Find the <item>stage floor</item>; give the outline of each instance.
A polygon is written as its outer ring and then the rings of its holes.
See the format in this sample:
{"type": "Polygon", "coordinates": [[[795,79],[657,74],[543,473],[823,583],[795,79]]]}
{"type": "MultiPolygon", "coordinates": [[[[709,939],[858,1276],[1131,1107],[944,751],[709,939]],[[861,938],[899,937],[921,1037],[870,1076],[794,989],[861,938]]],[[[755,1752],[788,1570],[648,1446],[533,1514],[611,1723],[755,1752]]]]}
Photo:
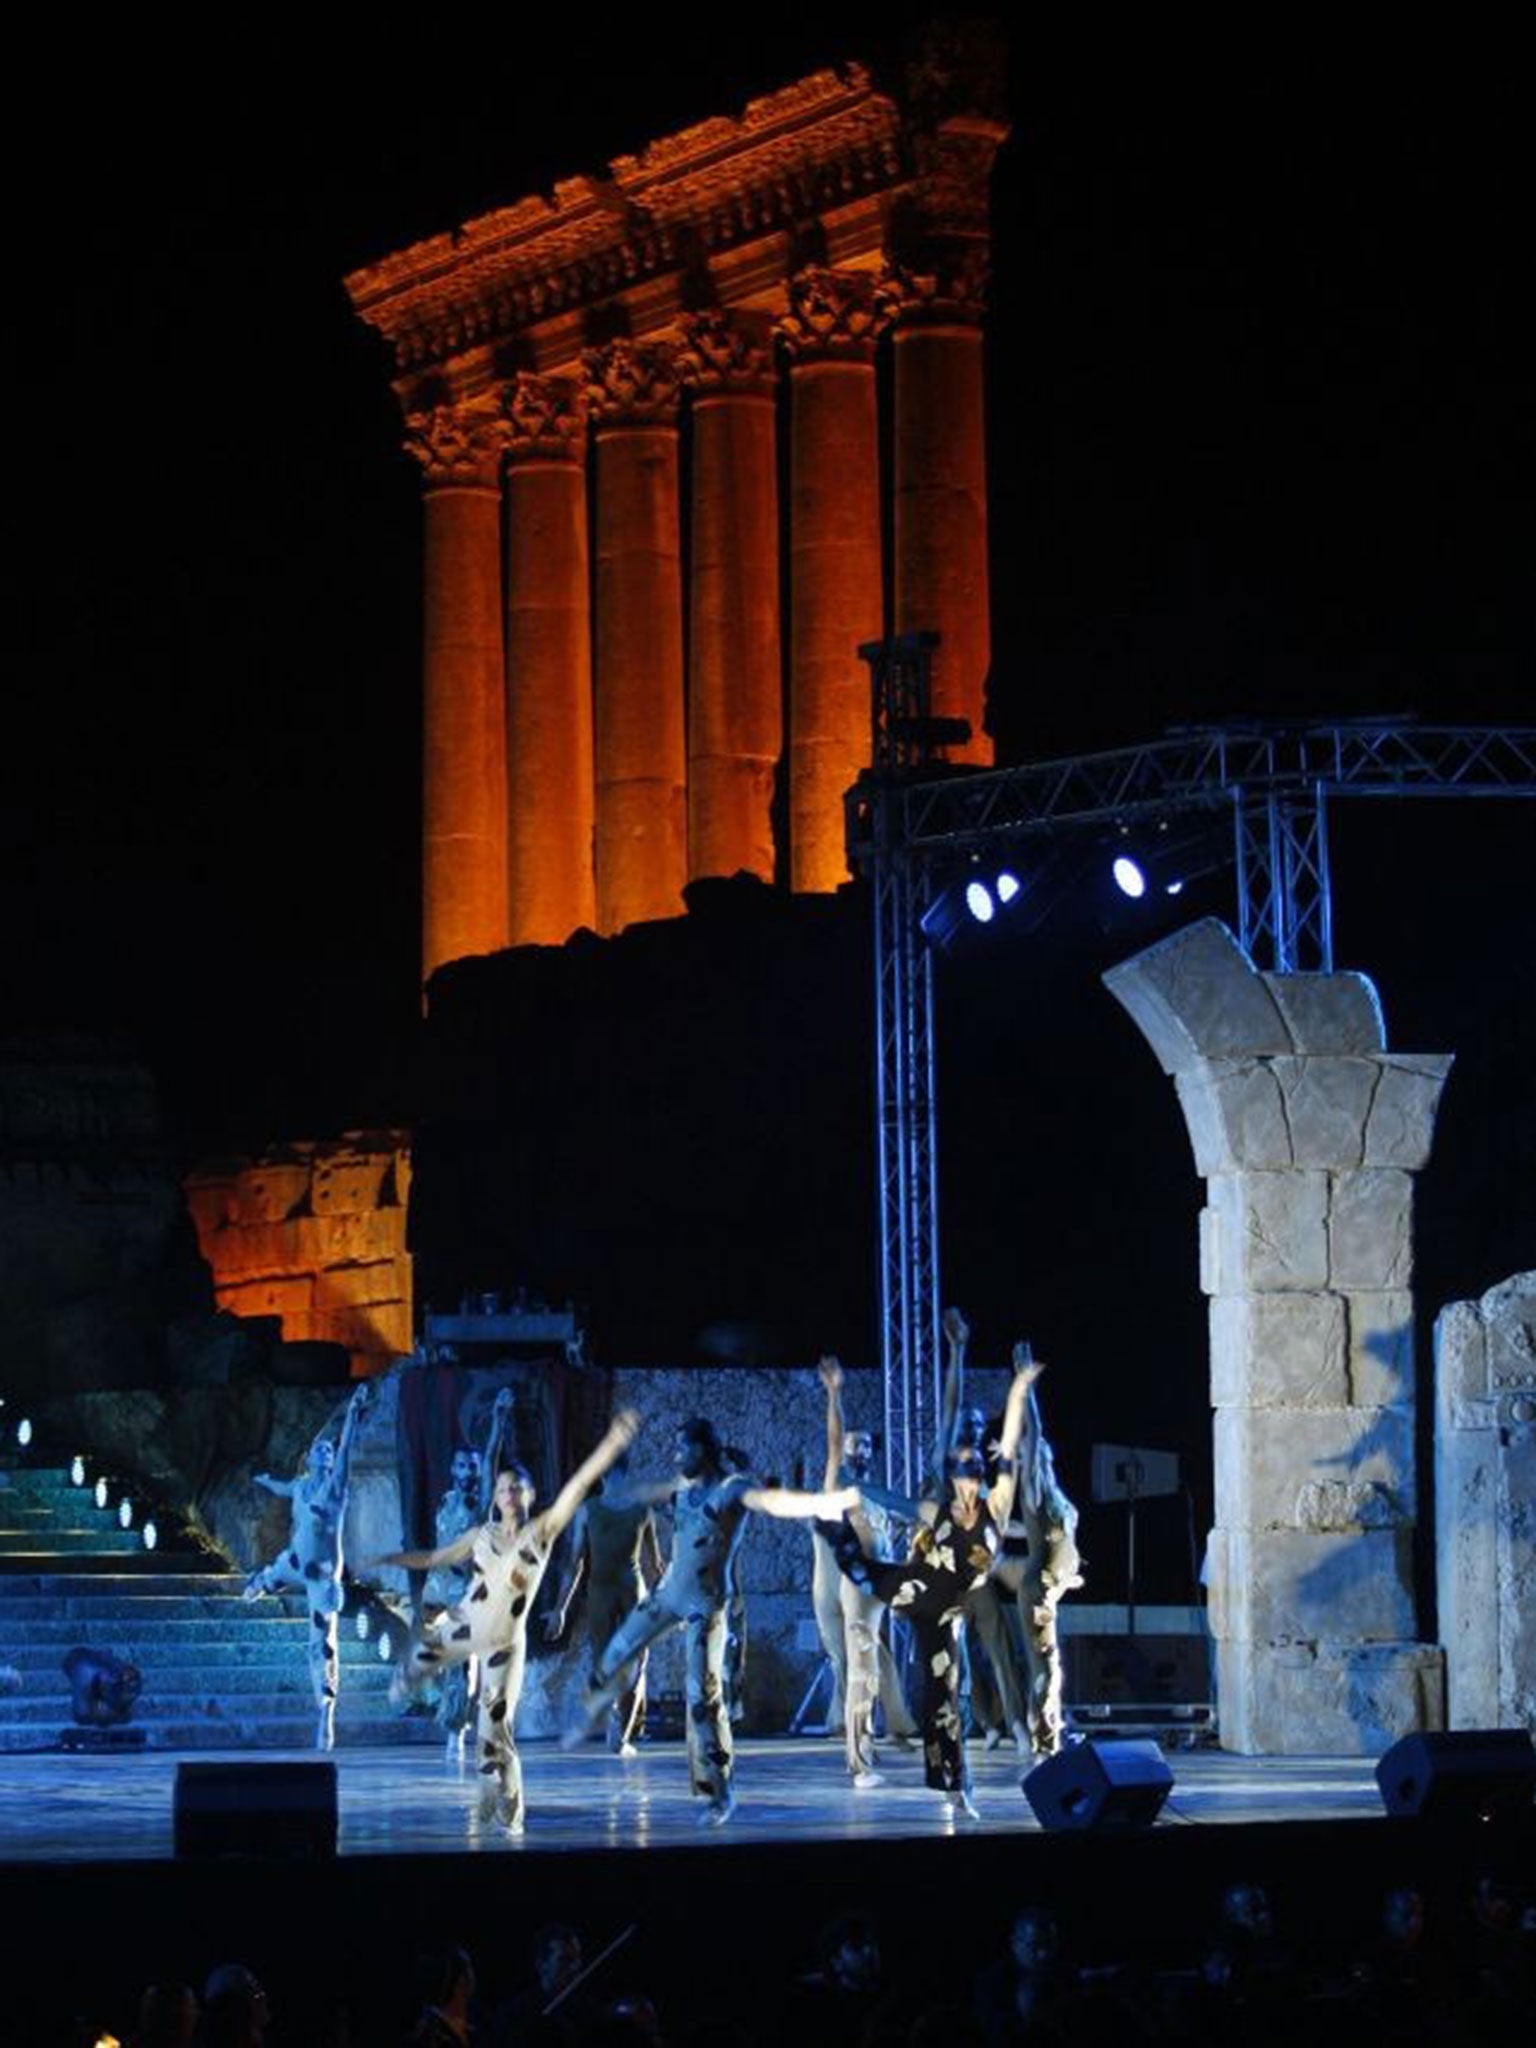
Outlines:
{"type": "MultiPolygon", "coordinates": [[[[382,1857],[476,1851],[527,1856],[556,1851],[774,1843],[906,1841],[957,1833],[974,1836],[1040,1832],[1019,1787],[1019,1766],[1012,1754],[969,1746],[981,1823],[945,1820],[938,1797],[924,1787],[916,1754],[887,1754],[885,1784],[868,1792],[853,1792],[835,1740],[747,1739],[737,1747],[737,1813],[724,1829],[699,1830],[681,1742],[648,1744],[632,1762],[611,1757],[595,1745],[567,1756],[551,1743],[520,1744],[528,1806],[528,1832],[517,1840],[473,1822],[473,1773],[435,1747],[338,1750],[339,1851],[343,1856],[382,1857]]],[[[313,1752],[214,1752],[0,1756],[0,1863],[96,1863],[171,1856],[174,1775],[179,1762],[307,1760],[313,1752]]],[[[1207,1750],[1170,1754],[1175,1784],[1157,1825],[1354,1820],[1382,1816],[1370,1758],[1245,1759],[1207,1750]]]]}

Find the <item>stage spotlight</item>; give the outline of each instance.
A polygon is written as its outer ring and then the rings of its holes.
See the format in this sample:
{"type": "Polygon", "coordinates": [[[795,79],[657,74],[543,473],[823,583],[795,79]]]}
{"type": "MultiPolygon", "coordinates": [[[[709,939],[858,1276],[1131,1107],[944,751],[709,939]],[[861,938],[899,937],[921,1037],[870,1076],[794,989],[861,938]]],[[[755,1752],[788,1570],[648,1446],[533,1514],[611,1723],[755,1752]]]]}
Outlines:
{"type": "Polygon", "coordinates": [[[158,1530],[154,1519],[147,1519],[142,1526],[141,1533],[142,1542],[146,1551],[154,1551],[158,1543],[158,1530]]]}
{"type": "Polygon", "coordinates": [[[104,1509],[108,1506],[109,1498],[109,1489],[105,1476],[97,1479],[93,1492],[96,1506],[100,1509],[104,1509]]]}
{"type": "Polygon", "coordinates": [[[124,1497],[119,1504],[117,1515],[119,1526],[125,1531],[131,1528],[133,1521],[133,1506],[130,1498],[124,1497]]]}
{"type": "Polygon", "coordinates": [[[997,900],[1000,907],[1005,907],[1014,901],[1020,893],[1022,885],[1015,873],[1005,869],[997,874],[995,886],[997,900]]]}
{"type": "Polygon", "coordinates": [[[369,1619],[367,1611],[360,1609],[355,1616],[355,1630],[357,1637],[360,1641],[366,1641],[369,1633],[369,1619]]]}
{"type": "Polygon", "coordinates": [[[71,1484],[78,1487],[85,1485],[86,1470],[83,1457],[77,1454],[71,1462],[70,1471],[71,1484]]]}
{"type": "Polygon", "coordinates": [[[33,1437],[33,1426],[30,1419],[24,1417],[19,1421],[16,1434],[17,1442],[23,1449],[31,1444],[33,1437]]]}
{"type": "Polygon", "coordinates": [[[996,906],[991,892],[986,883],[978,879],[974,879],[966,885],[964,895],[965,907],[974,921],[984,924],[991,922],[996,912],[996,906]]]}
{"type": "Polygon", "coordinates": [[[390,1661],[392,1656],[392,1646],[391,1639],[387,1631],[381,1633],[378,1639],[378,1653],[380,1661],[386,1663],[390,1661]]]}
{"type": "Polygon", "coordinates": [[[1130,856],[1121,854],[1114,859],[1111,871],[1114,882],[1123,895],[1134,900],[1140,900],[1147,892],[1147,881],[1145,871],[1140,864],[1130,856]]]}

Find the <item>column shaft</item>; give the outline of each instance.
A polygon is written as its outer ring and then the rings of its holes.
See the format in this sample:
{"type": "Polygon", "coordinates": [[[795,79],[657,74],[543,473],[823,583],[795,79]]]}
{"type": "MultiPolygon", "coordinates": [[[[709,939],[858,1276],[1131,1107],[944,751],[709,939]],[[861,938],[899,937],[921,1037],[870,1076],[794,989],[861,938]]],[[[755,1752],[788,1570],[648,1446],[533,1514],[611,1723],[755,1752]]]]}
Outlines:
{"type": "Polygon", "coordinates": [[[782,740],[775,406],[767,394],[722,392],[698,396],[693,406],[692,533],[688,742],[688,871],[692,878],[748,872],[770,882],[775,874],[771,812],[774,776],[782,740]]]}
{"type": "Polygon", "coordinates": [[[503,661],[500,586],[500,511],[497,488],[494,483],[428,485],[424,516],[423,918],[422,979],[447,960],[496,950],[507,943],[506,837],[507,831],[506,755],[502,721],[503,661]]]}
{"type": "Polygon", "coordinates": [[[581,460],[512,460],[508,468],[507,691],[506,723],[509,788],[509,874],[511,943],[560,944],[576,929],[597,923],[593,867],[593,731],[586,479],[581,460]]]}
{"type": "Polygon", "coordinates": [[[959,323],[897,327],[894,349],[894,623],[897,633],[928,629],[941,635],[932,664],[932,710],[935,715],[968,719],[972,736],[967,748],[950,750],[950,758],[989,765],[993,748],[982,730],[990,659],[988,536],[984,426],[983,342],[979,327],[959,323]]]}
{"type": "Polygon", "coordinates": [[[679,914],[686,875],[684,688],[677,431],[670,422],[604,426],[597,436],[596,581],[595,845],[598,930],[609,935],[635,922],[679,914]]]}
{"type": "Polygon", "coordinates": [[[877,402],[874,362],[808,359],[793,365],[791,441],[791,616],[789,788],[792,887],[797,891],[831,891],[848,877],[841,797],[870,757],[871,720],[866,673],[857,646],[882,634],[883,602],[877,402]]]}

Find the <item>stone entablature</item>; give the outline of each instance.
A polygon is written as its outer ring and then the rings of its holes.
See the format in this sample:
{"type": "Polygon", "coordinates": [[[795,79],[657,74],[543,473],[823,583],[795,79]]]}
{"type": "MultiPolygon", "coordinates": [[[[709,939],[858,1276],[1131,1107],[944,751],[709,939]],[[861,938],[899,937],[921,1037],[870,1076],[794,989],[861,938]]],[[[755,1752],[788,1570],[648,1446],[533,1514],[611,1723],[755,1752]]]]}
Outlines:
{"type": "Polygon", "coordinates": [[[1207,1560],[1223,1745],[1248,1753],[1377,1753],[1410,1729],[1441,1725],[1441,1651],[1418,1640],[1411,1545],[1418,1512],[1414,1437],[1412,1175],[1426,1163],[1450,1056],[1390,1054],[1374,987],[1361,974],[1260,975],[1223,924],[1208,919],[1165,940],[1104,976],[1174,1081],[1208,1198],[1200,1219],[1201,1288],[1209,1295],[1216,1511],[1207,1560]]]}
{"type": "Polygon", "coordinates": [[[280,1317],[284,1341],[338,1343],[349,1352],[354,1376],[377,1372],[412,1344],[412,1269],[405,1239],[410,1170],[409,1141],[400,1133],[352,1133],[337,1141],[294,1143],[257,1160],[209,1162],[189,1172],[183,1187],[203,1256],[212,1270],[218,1306],[240,1317],[280,1317]]]}
{"type": "Polygon", "coordinates": [[[970,724],[969,762],[991,760],[984,724],[990,645],[981,323],[989,257],[988,193],[994,157],[1009,131],[997,108],[1002,53],[975,31],[937,35],[890,92],[858,64],[820,72],[611,164],[387,257],[345,280],[357,313],[384,337],[426,499],[423,969],[511,944],[559,942],[591,918],[602,933],[678,912],[681,882],[742,871],[824,892],[847,879],[841,799],[870,756],[869,682],[856,648],[891,628],[937,632],[933,710],[970,724]],[[775,407],[748,418],[746,402],[774,399],[788,374],[791,490],[779,503],[775,407]],[[597,443],[596,483],[515,489],[539,463],[577,462],[597,443]],[[892,380],[895,427],[889,477],[882,476],[876,376],[892,380]],[[507,542],[468,494],[502,482],[507,542]],[[776,844],[774,794],[781,755],[788,810],[776,844]],[[669,450],[660,437],[692,409],[694,432],[669,450]],[[705,643],[684,674],[684,616],[705,643]],[[633,435],[628,453],[602,467],[603,448],[633,435]],[[890,500],[893,559],[884,562],[885,501],[890,500]],[[779,611],[780,560],[787,562],[788,607],[779,611]]]}

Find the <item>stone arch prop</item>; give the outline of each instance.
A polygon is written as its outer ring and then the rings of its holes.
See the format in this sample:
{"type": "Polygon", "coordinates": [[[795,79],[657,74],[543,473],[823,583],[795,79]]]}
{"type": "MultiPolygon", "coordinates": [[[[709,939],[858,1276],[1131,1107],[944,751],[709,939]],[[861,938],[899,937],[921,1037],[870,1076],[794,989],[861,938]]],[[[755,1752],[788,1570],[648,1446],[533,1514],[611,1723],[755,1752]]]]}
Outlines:
{"type": "Polygon", "coordinates": [[[1140,1028],[1175,1084],[1207,1197],[1200,1219],[1201,1288],[1209,1296],[1216,1513],[1208,1560],[1222,1746],[1246,1754],[1378,1754],[1407,1731],[1443,1726],[1442,1652],[1419,1640],[1411,1564],[1416,1506],[1411,1234],[1413,1174],[1426,1163],[1450,1056],[1388,1053],[1377,991],[1361,973],[1261,974],[1223,923],[1207,918],[1109,970],[1102,979],[1140,1028]]]}

